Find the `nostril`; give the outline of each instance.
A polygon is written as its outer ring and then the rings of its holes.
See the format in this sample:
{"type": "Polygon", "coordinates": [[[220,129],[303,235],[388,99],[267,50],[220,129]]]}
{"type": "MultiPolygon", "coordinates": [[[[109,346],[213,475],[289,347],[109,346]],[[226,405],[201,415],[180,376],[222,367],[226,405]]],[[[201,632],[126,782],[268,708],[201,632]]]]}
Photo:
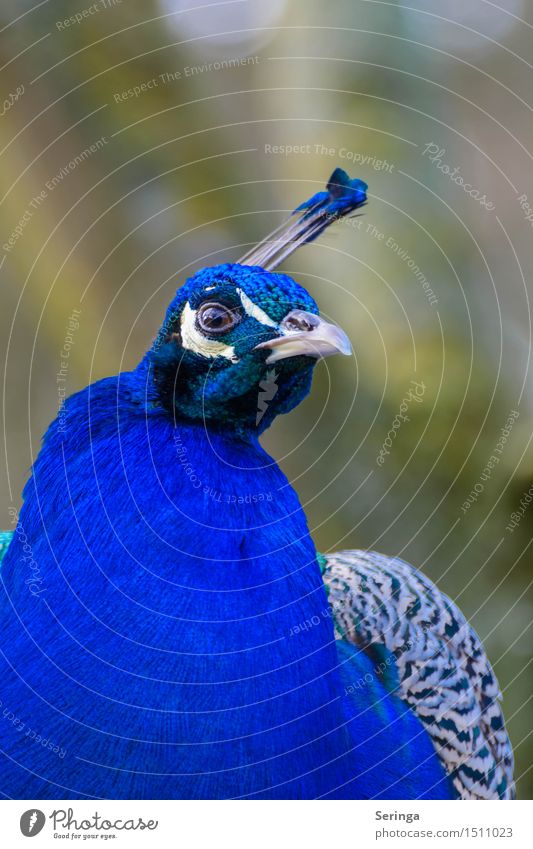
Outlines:
{"type": "Polygon", "coordinates": [[[304,311],[294,310],[286,316],[281,325],[284,330],[291,332],[307,332],[312,330],[317,327],[320,321],[319,317],[304,311]]]}

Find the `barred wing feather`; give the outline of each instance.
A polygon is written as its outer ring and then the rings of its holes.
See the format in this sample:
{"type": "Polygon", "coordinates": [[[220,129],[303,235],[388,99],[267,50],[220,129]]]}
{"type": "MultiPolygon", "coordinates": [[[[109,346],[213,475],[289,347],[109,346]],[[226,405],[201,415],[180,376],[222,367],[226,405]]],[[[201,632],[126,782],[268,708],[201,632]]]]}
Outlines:
{"type": "Polygon", "coordinates": [[[500,705],[501,697],[496,679],[480,640],[455,604],[427,578],[406,562],[374,553],[354,550],[335,553],[320,558],[338,639],[345,639],[371,652],[385,648],[395,666],[399,695],[420,718],[432,739],[438,754],[451,777],[459,799],[514,799],[513,756],[500,705]]]}

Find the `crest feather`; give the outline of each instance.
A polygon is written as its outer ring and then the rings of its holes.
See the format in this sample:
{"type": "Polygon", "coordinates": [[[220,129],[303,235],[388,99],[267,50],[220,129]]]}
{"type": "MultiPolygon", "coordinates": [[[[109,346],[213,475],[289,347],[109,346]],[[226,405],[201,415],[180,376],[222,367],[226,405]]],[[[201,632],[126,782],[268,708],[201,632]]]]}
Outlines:
{"type": "Polygon", "coordinates": [[[343,169],[337,168],[332,174],[326,186],[326,190],[317,193],[296,208],[289,219],[273,231],[249,251],[239,261],[239,265],[260,266],[269,271],[273,270],[302,245],[313,241],[329,226],[341,218],[349,215],[367,202],[367,184],[358,179],[351,179],[343,169]]]}

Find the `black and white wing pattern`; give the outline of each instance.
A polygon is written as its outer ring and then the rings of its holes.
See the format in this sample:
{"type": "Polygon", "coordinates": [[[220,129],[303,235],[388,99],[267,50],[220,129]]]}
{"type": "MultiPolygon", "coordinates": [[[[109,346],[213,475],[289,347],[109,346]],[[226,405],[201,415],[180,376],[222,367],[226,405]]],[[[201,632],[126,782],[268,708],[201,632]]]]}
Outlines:
{"type": "Polygon", "coordinates": [[[427,730],[460,798],[465,799],[514,799],[513,756],[500,705],[501,696],[497,682],[480,640],[455,604],[427,578],[406,562],[371,552],[352,550],[319,557],[338,639],[344,639],[372,653],[386,652],[397,672],[398,694],[418,716],[427,730]]]}

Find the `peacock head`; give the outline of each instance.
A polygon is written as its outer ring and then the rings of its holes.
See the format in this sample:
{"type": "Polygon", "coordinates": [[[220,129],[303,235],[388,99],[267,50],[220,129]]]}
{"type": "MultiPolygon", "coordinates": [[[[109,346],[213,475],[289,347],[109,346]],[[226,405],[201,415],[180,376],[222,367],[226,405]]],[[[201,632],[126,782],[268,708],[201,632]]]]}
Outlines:
{"type": "Polygon", "coordinates": [[[169,307],[163,325],[147,358],[158,402],[176,418],[202,422],[214,427],[231,429],[240,434],[262,432],[279,413],[292,410],[309,392],[314,367],[318,359],[337,353],[350,355],[351,347],[347,336],[340,328],[322,318],[315,302],[306,290],[285,274],[275,273],[273,269],[300,245],[313,240],[331,223],[362,205],[366,199],[366,185],[337,169],[329,180],[326,192],[320,192],[295,210],[296,217],[271,234],[237,263],[202,269],[181,287],[169,307]]]}

